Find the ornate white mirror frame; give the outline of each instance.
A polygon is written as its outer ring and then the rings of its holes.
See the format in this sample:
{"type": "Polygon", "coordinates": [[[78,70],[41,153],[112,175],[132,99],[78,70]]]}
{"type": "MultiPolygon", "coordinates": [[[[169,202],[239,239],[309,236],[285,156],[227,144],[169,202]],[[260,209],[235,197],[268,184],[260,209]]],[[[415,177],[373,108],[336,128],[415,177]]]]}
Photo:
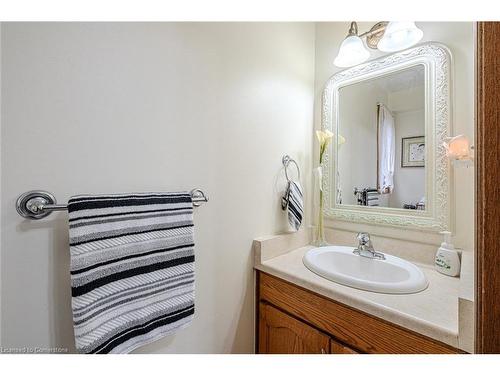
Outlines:
{"type": "Polygon", "coordinates": [[[452,83],[451,54],[445,46],[437,43],[426,43],[341,71],[330,78],[323,93],[322,120],[322,128],[332,131],[335,135],[323,162],[323,180],[322,184],[325,210],[325,215],[331,219],[400,227],[408,227],[421,230],[438,231],[450,229],[450,168],[443,143],[450,133],[452,112],[451,87],[452,83]],[[338,146],[337,142],[339,114],[338,108],[340,88],[359,82],[390,74],[417,65],[423,65],[425,69],[425,112],[426,162],[425,166],[426,188],[426,210],[410,210],[395,208],[344,205],[336,203],[336,194],[338,163],[338,146]]]}

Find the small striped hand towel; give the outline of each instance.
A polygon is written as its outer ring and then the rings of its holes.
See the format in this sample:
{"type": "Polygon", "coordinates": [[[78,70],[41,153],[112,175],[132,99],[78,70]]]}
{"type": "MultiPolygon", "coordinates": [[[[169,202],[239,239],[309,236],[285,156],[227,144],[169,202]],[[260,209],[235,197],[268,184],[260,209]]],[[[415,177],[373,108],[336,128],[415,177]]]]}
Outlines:
{"type": "Polygon", "coordinates": [[[369,206],[379,206],[379,194],[378,190],[372,189],[366,191],[366,205],[369,206]]]}
{"type": "Polygon", "coordinates": [[[304,206],[302,189],[300,183],[290,180],[287,185],[287,189],[285,194],[286,200],[286,206],[288,218],[289,228],[293,231],[298,231],[302,223],[304,206]]]}
{"type": "Polygon", "coordinates": [[[157,193],[81,196],[72,197],[68,202],[71,263],[70,267],[73,317],[76,347],[79,353],[126,353],[174,332],[190,323],[194,313],[194,262],[193,213],[192,198],[188,192],[174,193],[157,193]]]}

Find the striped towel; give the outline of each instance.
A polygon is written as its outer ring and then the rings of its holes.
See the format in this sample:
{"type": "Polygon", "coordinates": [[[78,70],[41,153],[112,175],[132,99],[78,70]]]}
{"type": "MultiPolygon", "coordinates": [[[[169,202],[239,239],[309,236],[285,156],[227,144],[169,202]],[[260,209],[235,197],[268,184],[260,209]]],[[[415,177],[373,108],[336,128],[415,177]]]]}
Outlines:
{"type": "Polygon", "coordinates": [[[76,347],[79,353],[126,353],[174,332],[190,323],[194,313],[194,264],[193,213],[192,198],[188,192],[174,193],[157,193],[81,196],[72,197],[68,202],[71,263],[72,305],[76,347]]]}
{"type": "Polygon", "coordinates": [[[380,195],[377,190],[367,190],[366,193],[366,200],[367,206],[379,206],[379,195],[380,195]]]}
{"type": "Polygon", "coordinates": [[[303,195],[301,185],[297,182],[290,180],[289,179],[286,190],[284,198],[283,196],[282,208],[287,210],[288,221],[290,230],[293,231],[298,231],[301,225],[303,217],[303,208],[304,210],[303,195]]]}

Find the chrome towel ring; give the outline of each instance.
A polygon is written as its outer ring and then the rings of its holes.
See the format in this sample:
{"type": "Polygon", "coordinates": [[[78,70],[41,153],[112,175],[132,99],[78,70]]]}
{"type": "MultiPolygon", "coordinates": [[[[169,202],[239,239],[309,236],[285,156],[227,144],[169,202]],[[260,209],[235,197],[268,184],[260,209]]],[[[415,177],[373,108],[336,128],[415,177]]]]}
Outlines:
{"type": "Polygon", "coordinates": [[[291,181],[287,171],[290,163],[292,163],[295,165],[297,172],[297,179],[300,180],[300,169],[296,161],[293,159],[288,155],[284,155],[282,158],[282,162],[284,167],[285,172],[285,176],[287,180],[287,181],[291,181]]]}
{"type": "Polygon", "coordinates": [[[282,210],[286,210],[288,206],[290,193],[290,186],[292,182],[288,174],[288,168],[291,162],[295,165],[297,172],[297,180],[300,181],[300,169],[296,161],[293,159],[288,155],[284,155],[282,158],[282,163],[284,167],[285,175],[285,176],[287,180],[287,186],[284,194],[281,199],[281,204],[282,210]]]}

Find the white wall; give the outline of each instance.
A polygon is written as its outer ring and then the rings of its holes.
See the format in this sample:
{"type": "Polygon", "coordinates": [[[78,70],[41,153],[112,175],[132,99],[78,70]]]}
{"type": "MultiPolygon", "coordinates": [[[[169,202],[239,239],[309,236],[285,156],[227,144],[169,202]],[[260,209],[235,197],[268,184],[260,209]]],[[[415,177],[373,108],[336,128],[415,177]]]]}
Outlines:
{"type": "Polygon", "coordinates": [[[387,104],[388,100],[387,92],[379,87],[375,81],[370,81],[347,86],[340,89],[339,100],[339,133],[347,140],[340,147],[338,153],[338,161],[340,177],[340,184],[342,191],[342,204],[357,205],[357,198],[353,193],[354,187],[361,188],[377,188],[377,103],[387,104]]]}
{"type": "Polygon", "coordinates": [[[308,189],[311,174],[312,120],[314,69],[314,25],[309,23],[279,24],[111,23],[3,23],[2,31],[1,217],[2,221],[1,260],[3,347],[73,347],[70,301],[68,234],[65,213],[56,213],[41,221],[24,221],[17,214],[13,205],[19,193],[39,187],[53,192],[61,203],[74,194],[203,188],[211,201],[195,211],[196,237],[196,317],[192,326],[174,336],[142,348],[139,352],[220,353],[253,351],[253,290],[251,246],[253,238],[285,229],[284,215],[280,212],[278,191],[282,186],[281,156],[286,152],[298,159],[308,189]]]}
{"type": "Polygon", "coordinates": [[[395,147],[396,151],[395,156],[394,181],[394,190],[389,196],[389,206],[396,208],[403,208],[404,204],[417,204],[425,195],[425,167],[401,167],[402,145],[402,139],[405,138],[425,135],[425,109],[420,109],[401,112],[394,112],[395,132],[395,147]]]}
{"type": "MultiPolygon", "coordinates": [[[[416,22],[424,33],[423,41],[438,41],[449,47],[453,56],[454,74],[454,114],[453,134],[466,134],[472,141],[474,136],[474,55],[473,22],[416,22]]],[[[314,113],[316,130],[321,127],[321,97],[324,85],[331,76],[342,69],[333,66],[333,61],[338,52],[338,48],[345,37],[349,26],[349,22],[338,22],[332,23],[322,22],[316,24],[315,95],[315,108],[314,113]]],[[[474,168],[464,169],[455,169],[452,184],[455,191],[452,209],[455,213],[454,241],[457,246],[469,250],[473,250],[474,238],[474,168]]],[[[399,238],[410,238],[414,241],[435,245],[440,242],[442,236],[429,234],[425,236],[409,231],[390,230],[390,235],[399,238]]],[[[327,225],[337,228],[341,227],[345,228],[349,227],[349,232],[354,232],[356,225],[347,226],[343,223],[331,221],[327,221],[327,225]]],[[[361,33],[368,30],[375,22],[361,22],[357,24],[361,33]]],[[[373,231],[373,233],[389,233],[384,228],[365,226],[364,229],[373,231]]],[[[376,51],[371,51],[373,58],[379,57],[383,53],[376,51]]]]}

